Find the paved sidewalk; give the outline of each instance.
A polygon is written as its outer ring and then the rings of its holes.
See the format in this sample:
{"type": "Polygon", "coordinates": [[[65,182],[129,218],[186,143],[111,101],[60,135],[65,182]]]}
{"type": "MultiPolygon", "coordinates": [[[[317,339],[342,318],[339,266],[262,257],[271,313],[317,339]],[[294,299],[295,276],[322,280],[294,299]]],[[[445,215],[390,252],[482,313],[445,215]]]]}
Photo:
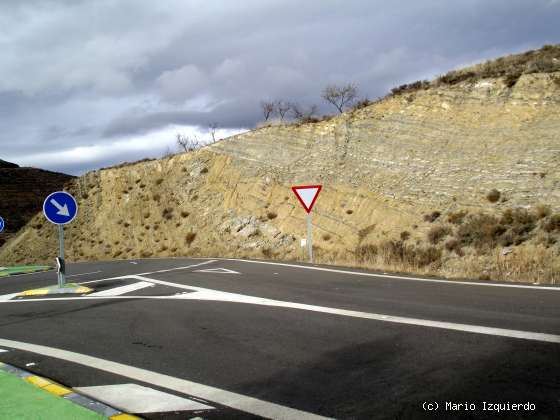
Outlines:
{"type": "Polygon", "coordinates": [[[16,376],[0,370],[0,419],[38,420],[83,419],[87,420],[92,419],[98,420],[107,418],[95,412],[82,407],[72,402],[44,390],[16,376]]]}

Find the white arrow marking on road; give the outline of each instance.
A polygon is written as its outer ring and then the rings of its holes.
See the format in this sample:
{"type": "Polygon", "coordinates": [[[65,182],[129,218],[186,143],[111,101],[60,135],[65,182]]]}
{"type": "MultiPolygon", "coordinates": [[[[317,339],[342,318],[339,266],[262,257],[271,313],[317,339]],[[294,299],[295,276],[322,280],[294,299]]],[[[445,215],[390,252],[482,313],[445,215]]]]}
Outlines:
{"type": "Polygon", "coordinates": [[[57,214],[60,215],[64,216],[69,217],[70,215],[67,204],[64,204],[64,206],[61,206],[55,199],[51,199],[50,202],[50,203],[58,209],[57,214]]]}
{"type": "Polygon", "coordinates": [[[231,274],[240,274],[240,273],[229,269],[223,268],[213,268],[209,269],[195,270],[194,272],[214,273],[231,274]]]}

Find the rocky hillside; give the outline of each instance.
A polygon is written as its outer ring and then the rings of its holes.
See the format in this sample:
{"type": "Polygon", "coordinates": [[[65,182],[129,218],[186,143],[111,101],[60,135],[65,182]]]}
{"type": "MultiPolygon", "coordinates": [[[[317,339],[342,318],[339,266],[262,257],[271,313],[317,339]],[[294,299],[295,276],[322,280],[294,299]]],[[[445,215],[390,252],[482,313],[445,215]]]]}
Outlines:
{"type": "Polygon", "coordinates": [[[6,222],[5,230],[0,236],[0,245],[10,238],[24,226],[41,210],[43,201],[47,194],[62,189],[65,183],[71,181],[74,177],[67,175],[34,168],[22,168],[15,164],[0,160],[0,215],[6,222]]]}
{"type": "MultiPolygon", "coordinates": [[[[422,83],[414,88],[404,88],[375,103],[316,123],[269,126],[234,136],[197,151],[158,160],[91,172],[75,180],[70,188],[79,198],[80,214],[68,229],[67,256],[72,260],[151,257],[175,255],[236,256],[288,259],[302,258],[298,239],[305,236],[305,214],[290,190],[292,184],[321,183],[324,187],[313,213],[314,243],[318,260],[323,262],[460,277],[471,277],[550,282],[560,281],[560,248],[556,238],[560,233],[560,64],[554,67],[560,48],[546,52],[550,67],[518,73],[513,84],[507,73],[468,73],[470,77],[422,83]]],[[[0,250],[0,263],[52,260],[56,246],[56,230],[38,215],[18,235],[0,250]]]]}

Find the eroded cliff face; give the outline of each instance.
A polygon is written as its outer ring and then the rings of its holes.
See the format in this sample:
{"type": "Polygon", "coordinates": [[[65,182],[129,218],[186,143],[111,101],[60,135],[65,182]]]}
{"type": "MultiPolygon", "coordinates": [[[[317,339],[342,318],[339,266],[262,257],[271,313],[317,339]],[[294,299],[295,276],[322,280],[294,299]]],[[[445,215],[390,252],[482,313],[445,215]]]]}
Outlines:
{"type": "MultiPolygon", "coordinates": [[[[507,208],[549,205],[554,212],[560,210],[560,85],[555,81],[559,73],[523,75],[511,89],[499,78],[439,87],[387,98],[370,106],[319,123],[267,127],[229,138],[195,152],[118,168],[95,171],[78,178],[70,189],[79,198],[79,216],[67,229],[68,260],[127,258],[177,255],[244,256],[291,259],[300,258],[299,238],[305,236],[305,214],[289,188],[292,184],[321,183],[324,187],[313,213],[314,242],[319,260],[352,263],[357,246],[399,237],[404,230],[412,234],[407,243],[422,244],[432,224],[424,220],[424,215],[437,211],[444,215],[461,210],[495,213],[507,208]],[[486,196],[493,189],[501,192],[498,203],[490,203],[486,196]]],[[[38,214],[18,235],[0,250],[0,264],[53,260],[56,249],[56,230],[38,214]]],[[[450,268],[460,256],[443,249],[443,258],[434,271],[454,275],[450,268]]]]}

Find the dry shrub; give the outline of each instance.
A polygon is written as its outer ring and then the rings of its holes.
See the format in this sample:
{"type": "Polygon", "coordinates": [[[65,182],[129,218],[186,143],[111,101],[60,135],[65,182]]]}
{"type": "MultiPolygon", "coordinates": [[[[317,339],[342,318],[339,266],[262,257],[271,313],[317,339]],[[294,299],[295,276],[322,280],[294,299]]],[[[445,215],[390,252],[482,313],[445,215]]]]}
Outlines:
{"type": "Polygon", "coordinates": [[[208,169],[209,168],[206,167],[202,168],[200,172],[201,174],[205,174],[208,173],[208,169]]]}
{"type": "Polygon", "coordinates": [[[521,75],[535,73],[550,73],[560,71],[560,45],[553,45],[551,46],[545,46],[539,50],[528,51],[521,54],[511,55],[482,63],[462,70],[451,71],[445,75],[437,79],[437,84],[456,84],[464,81],[475,82],[482,79],[503,77],[507,86],[511,87],[515,84],[521,75]]]}
{"type": "Polygon", "coordinates": [[[494,203],[498,202],[501,196],[501,192],[495,189],[490,190],[486,196],[486,197],[489,202],[494,203]]]}
{"type": "Polygon", "coordinates": [[[140,255],[141,255],[142,258],[147,258],[152,256],[154,254],[150,251],[145,250],[143,251],[142,251],[140,255]]]}
{"type": "Polygon", "coordinates": [[[349,209],[347,211],[346,209],[346,214],[349,215],[353,214],[353,210],[349,209]]]}
{"type": "Polygon", "coordinates": [[[454,252],[459,256],[464,256],[464,253],[462,249],[460,241],[454,238],[452,238],[445,243],[445,248],[450,252],[454,252]]]}
{"type": "Polygon", "coordinates": [[[185,241],[189,247],[196,238],[197,234],[194,232],[190,232],[186,234],[185,241]]]}
{"type": "Polygon", "coordinates": [[[360,242],[364,239],[372,232],[373,232],[376,226],[376,224],[373,224],[359,230],[358,233],[359,240],[360,242]]]}
{"type": "Polygon", "coordinates": [[[427,234],[427,238],[430,243],[434,245],[438,244],[444,237],[452,233],[452,231],[448,226],[436,225],[438,226],[433,226],[428,232],[427,234]]]}
{"type": "Polygon", "coordinates": [[[148,218],[150,217],[150,212],[145,212],[144,214],[143,212],[143,217],[147,219],[148,218]]]}
{"type": "Polygon", "coordinates": [[[462,245],[471,245],[480,250],[490,249],[500,245],[505,246],[514,245],[518,245],[530,239],[536,226],[537,215],[531,213],[524,209],[508,209],[504,211],[499,219],[494,216],[482,213],[469,216],[457,231],[456,237],[460,241],[462,245]]]}
{"type": "Polygon", "coordinates": [[[481,213],[475,215],[471,215],[465,219],[464,223],[457,229],[456,236],[462,245],[471,245],[478,249],[491,248],[495,247],[499,238],[506,230],[504,227],[499,224],[499,220],[494,216],[481,213]]]}
{"type": "Polygon", "coordinates": [[[352,106],[352,110],[354,111],[357,110],[362,109],[372,104],[374,102],[372,102],[366,98],[363,99],[358,101],[352,106]]]}
{"type": "Polygon", "coordinates": [[[402,231],[400,234],[400,239],[403,241],[405,241],[409,239],[411,235],[410,232],[406,231],[402,231]]]}
{"type": "Polygon", "coordinates": [[[441,216],[441,213],[439,211],[435,211],[431,213],[423,216],[424,221],[432,223],[436,220],[441,216]]]}
{"type": "Polygon", "coordinates": [[[188,217],[191,214],[187,211],[181,211],[181,217],[184,218],[188,217]]]}
{"type": "Polygon", "coordinates": [[[328,234],[324,234],[322,237],[323,240],[325,241],[329,241],[331,239],[331,235],[327,233],[328,234]]]}
{"type": "Polygon", "coordinates": [[[265,257],[270,259],[274,256],[272,250],[269,248],[263,248],[262,247],[261,252],[265,257]]]}
{"type": "Polygon", "coordinates": [[[168,207],[169,208],[165,208],[162,212],[162,217],[167,220],[171,220],[173,217],[173,209],[168,207]]]}
{"type": "Polygon", "coordinates": [[[356,248],[354,254],[358,261],[363,262],[372,262],[378,254],[378,246],[371,244],[367,244],[365,245],[361,245],[356,248]]]}
{"type": "Polygon", "coordinates": [[[423,247],[408,245],[401,241],[389,240],[391,241],[384,241],[379,248],[379,252],[386,264],[402,267],[423,267],[441,262],[441,250],[433,246],[423,247]]]}
{"type": "Polygon", "coordinates": [[[512,88],[517,82],[521,76],[523,74],[520,72],[517,72],[509,74],[504,78],[504,82],[508,88],[512,88]]]}
{"type": "Polygon", "coordinates": [[[267,218],[270,220],[272,220],[276,218],[277,217],[277,213],[270,211],[272,212],[267,212],[267,218]]]}
{"type": "Polygon", "coordinates": [[[450,223],[457,225],[462,224],[463,220],[468,213],[467,211],[463,210],[455,212],[448,213],[447,220],[450,223]]]}
{"type": "Polygon", "coordinates": [[[550,233],[560,231],[560,214],[554,214],[553,216],[547,217],[542,225],[542,229],[546,232],[550,233]]]}
{"type": "Polygon", "coordinates": [[[540,204],[535,207],[535,214],[538,219],[542,219],[550,215],[551,214],[551,210],[549,206],[540,204]]]}
{"type": "Polygon", "coordinates": [[[408,84],[404,84],[397,87],[391,89],[391,95],[398,95],[406,93],[409,93],[424,89],[428,89],[430,86],[430,82],[426,80],[416,81],[412,83],[408,84]]]}
{"type": "Polygon", "coordinates": [[[152,197],[154,201],[160,202],[158,201],[161,199],[161,195],[158,193],[154,193],[152,197]]]}
{"type": "Polygon", "coordinates": [[[155,184],[158,185],[159,185],[164,181],[163,178],[158,178],[157,180],[156,178],[155,184]]]}

